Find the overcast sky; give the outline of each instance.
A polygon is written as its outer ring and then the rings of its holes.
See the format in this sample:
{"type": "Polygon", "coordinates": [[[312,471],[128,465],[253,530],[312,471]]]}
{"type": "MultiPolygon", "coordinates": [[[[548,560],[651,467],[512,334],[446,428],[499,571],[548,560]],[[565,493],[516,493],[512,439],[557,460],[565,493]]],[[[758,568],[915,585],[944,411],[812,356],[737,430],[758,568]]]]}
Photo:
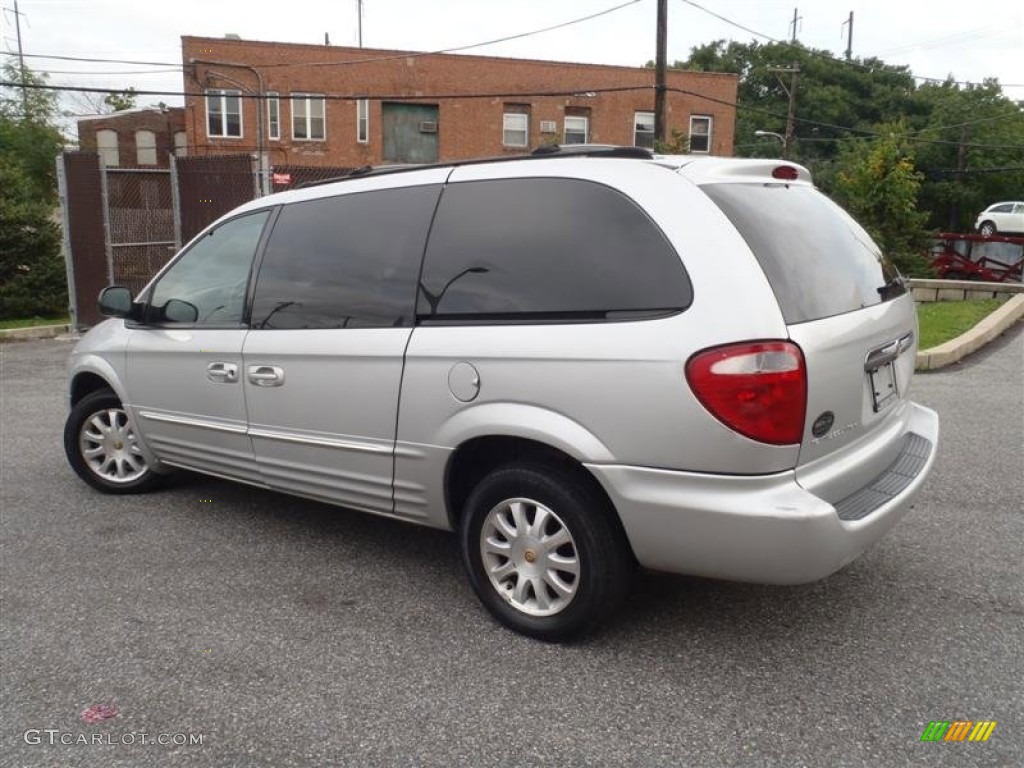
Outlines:
{"type": "MultiPolygon", "coordinates": [[[[889,63],[910,65],[915,75],[973,81],[997,76],[1010,97],[1024,100],[1024,3],[1011,0],[802,0],[695,0],[697,4],[753,31],[776,38],[788,38],[795,5],[799,7],[798,39],[806,45],[842,53],[846,45],[844,21],[854,11],[853,48],[855,56],[877,56],[889,63]]],[[[244,0],[19,0],[24,53],[180,63],[180,35],[217,36],[232,32],[246,39],[322,44],[327,32],[333,45],[357,45],[357,0],[288,0],[282,4],[244,0]]],[[[437,50],[467,45],[560,23],[622,4],[621,0],[363,0],[363,46],[370,48],[437,50]]],[[[599,18],[517,40],[473,49],[471,53],[639,66],[654,56],[656,0],[638,0],[599,18]]],[[[32,58],[25,62],[35,70],[50,71],[52,84],[133,87],[138,89],[181,90],[181,73],[166,68],[32,58]]],[[[669,61],[686,58],[691,47],[722,38],[765,41],[681,0],[669,0],[669,61]]],[[[12,0],[0,0],[3,9],[3,51],[17,51],[12,0]]],[[[160,100],[179,105],[181,98],[141,99],[142,104],[160,100]]]]}

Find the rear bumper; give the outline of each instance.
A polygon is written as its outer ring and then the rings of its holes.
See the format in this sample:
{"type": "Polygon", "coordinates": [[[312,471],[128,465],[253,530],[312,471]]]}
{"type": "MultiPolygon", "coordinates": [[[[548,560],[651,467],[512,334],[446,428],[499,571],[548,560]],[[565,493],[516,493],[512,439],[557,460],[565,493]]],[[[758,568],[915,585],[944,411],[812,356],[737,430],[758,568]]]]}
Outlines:
{"type": "Polygon", "coordinates": [[[907,511],[934,464],[938,437],[938,416],[932,410],[910,403],[898,451],[891,464],[870,482],[833,504],[802,487],[792,471],[762,477],[709,475],[617,465],[586,465],[607,491],[619,514],[638,561],[650,569],[767,584],[799,584],[824,578],[858,557],[867,547],[882,537],[907,511]]]}

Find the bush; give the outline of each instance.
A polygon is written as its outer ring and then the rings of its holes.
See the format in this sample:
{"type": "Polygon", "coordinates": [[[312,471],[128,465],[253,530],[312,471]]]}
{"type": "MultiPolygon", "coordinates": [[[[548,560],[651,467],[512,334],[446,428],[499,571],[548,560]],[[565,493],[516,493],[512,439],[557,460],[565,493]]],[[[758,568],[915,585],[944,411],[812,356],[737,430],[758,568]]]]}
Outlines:
{"type": "Polygon", "coordinates": [[[41,315],[64,314],[68,308],[66,272],[60,249],[59,229],[50,217],[50,211],[47,202],[32,198],[23,169],[0,155],[0,320],[41,315]]]}

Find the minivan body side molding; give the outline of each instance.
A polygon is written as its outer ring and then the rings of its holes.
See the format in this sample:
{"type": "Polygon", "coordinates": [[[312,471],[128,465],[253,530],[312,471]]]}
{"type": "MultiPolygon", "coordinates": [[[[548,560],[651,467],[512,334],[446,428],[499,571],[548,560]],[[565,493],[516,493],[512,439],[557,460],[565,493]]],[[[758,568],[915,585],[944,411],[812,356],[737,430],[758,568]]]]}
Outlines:
{"type": "Polygon", "coordinates": [[[260,438],[318,446],[350,451],[379,454],[392,454],[392,447],[360,441],[356,442],[331,438],[301,435],[260,428],[250,428],[247,433],[254,438],[260,438]]]}

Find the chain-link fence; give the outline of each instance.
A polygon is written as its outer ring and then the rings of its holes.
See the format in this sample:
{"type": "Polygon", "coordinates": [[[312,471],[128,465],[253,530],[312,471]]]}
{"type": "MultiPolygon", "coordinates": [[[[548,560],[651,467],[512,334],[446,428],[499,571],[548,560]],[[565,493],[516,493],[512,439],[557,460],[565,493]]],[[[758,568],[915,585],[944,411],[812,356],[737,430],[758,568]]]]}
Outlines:
{"type": "MultiPolygon", "coordinates": [[[[245,154],[220,156],[172,158],[170,168],[105,168],[97,153],[67,152],[57,159],[73,325],[82,329],[102,320],[96,308],[96,297],[104,285],[121,284],[137,293],[166,262],[187,242],[222,215],[260,195],[261,186],[258,169],[252,156],[245,154]]],[[[352,171],[347,168],[288,165],[271,168],[268,187],[276,193],[308,182],[343,177],[352,171]]]]}

